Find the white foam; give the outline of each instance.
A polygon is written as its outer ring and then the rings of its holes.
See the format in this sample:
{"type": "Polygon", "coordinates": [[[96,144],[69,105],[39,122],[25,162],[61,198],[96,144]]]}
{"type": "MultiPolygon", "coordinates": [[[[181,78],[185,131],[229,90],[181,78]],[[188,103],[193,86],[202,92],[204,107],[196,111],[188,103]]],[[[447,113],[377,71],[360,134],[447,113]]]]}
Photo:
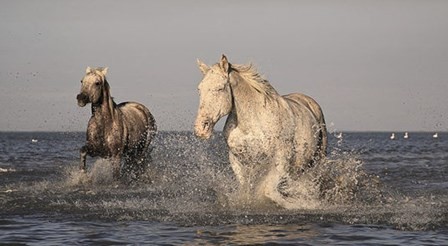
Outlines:
{"type": "Polygon", "coordinates": [[[103,185],[111,184],[114,182],[112,172],[112,165],[110,161],[103,159],[99,159],[95,161],[90,169],[86,171],[82,171],[76,166],[71,167],[66,170],[66,176],[67,178],[65,182],[66,186],[90,185],[88,186],[103,185]]]}
{"type": "Polygon", "coordinates": [[[10,168],[0,168],[0,173],[14,172],[17,170],[10,168]]]}

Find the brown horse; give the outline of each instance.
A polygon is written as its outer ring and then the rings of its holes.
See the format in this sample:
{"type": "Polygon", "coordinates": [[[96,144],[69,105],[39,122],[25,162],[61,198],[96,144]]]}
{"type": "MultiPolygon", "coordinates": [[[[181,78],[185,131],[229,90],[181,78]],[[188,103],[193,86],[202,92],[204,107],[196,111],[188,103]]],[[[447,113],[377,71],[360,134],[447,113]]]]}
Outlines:
{"type": "Polygon", "coordinates": [[[86,167],[86,156],[107,158],[112,160],[114,178],[119,179],[121,171],[121,161],[123,160],[124,168],[134,170],[141,170],[148,154],[149,146],[157,130],[154,117],[144,105],[133,102],[127,102],[116,104],[111,96],[109,84],[106,79],[107,68],[93,68],[87,67],[86,74],[81,81],[81,90],[77,97],[78,105],[82,107],[91,102],[92,115],[89,121],[87,129],[86,143],[80,150],[80,169],[85,171],[86,167]]]}

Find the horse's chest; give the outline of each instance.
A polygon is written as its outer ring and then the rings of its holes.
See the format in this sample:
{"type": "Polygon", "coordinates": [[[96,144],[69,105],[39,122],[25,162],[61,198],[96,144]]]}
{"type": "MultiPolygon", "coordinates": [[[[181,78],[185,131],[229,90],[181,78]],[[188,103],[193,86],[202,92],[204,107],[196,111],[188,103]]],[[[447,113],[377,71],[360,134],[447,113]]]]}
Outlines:
{"type": "Polygon", "coordinates": [[[269,142],[253,133],[247,134],[242,133],[236,129],[235,129],[227,135],[227,142],[229,149],[235,157],[236,156],[242,163],[260,163],[265,162],[270,159],[272,151],[270,151],[271,146],[270,146],[269,142]]]}
{"type": "Polygon", "coordinates": [[[94,152],[98,155],[104,157],[110,157],[116,154],[121,152],[123,147],[123,140],[121,134],[119,134],[119,131],[113,128],[107,129],[100,127],[96,124],[92,124],[88,129],[87,140],[88,143],[94,152]]]}

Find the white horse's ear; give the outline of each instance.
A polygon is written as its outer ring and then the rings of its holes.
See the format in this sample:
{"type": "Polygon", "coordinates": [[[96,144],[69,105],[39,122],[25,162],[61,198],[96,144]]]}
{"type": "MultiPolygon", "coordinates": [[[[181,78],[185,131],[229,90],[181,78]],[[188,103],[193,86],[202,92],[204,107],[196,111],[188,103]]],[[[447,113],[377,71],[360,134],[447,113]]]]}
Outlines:
{"type": "Polygon", "coordinates": [[[103,67],[105,68],[102,68],[101,72],[103,75],[104,77],[106,75],[108,71],[108,67],[103,67]]]}
{"type": "Polygon", "coordinates": [[[197,58],[197,63],[199,67],[199,68],[204,75],[211,69],[204,63],[198,59],[197,58]]]}
{"type": "Polygon", "coordinates": [[[223,54],[221,58],[220,65],[220,66],[227,75],[229,72],[230,66],[228,62],[227,57],[223,54]]]}
{"type": "Polygon", "coordinates": [[[87,74],[92,72],[92,69],[89,65],[86,69],[86,74],[87,74]]]}

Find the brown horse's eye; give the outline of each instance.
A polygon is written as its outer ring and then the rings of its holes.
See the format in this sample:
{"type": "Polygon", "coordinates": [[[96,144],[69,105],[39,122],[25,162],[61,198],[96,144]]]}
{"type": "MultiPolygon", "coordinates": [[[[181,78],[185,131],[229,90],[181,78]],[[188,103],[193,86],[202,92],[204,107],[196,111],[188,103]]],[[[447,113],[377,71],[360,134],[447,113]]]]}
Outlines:
{"type": "Polygon", "coordinates": [[[100,85],[100,82],[96,82],[95,85],[98,86],[100,85]]]}

